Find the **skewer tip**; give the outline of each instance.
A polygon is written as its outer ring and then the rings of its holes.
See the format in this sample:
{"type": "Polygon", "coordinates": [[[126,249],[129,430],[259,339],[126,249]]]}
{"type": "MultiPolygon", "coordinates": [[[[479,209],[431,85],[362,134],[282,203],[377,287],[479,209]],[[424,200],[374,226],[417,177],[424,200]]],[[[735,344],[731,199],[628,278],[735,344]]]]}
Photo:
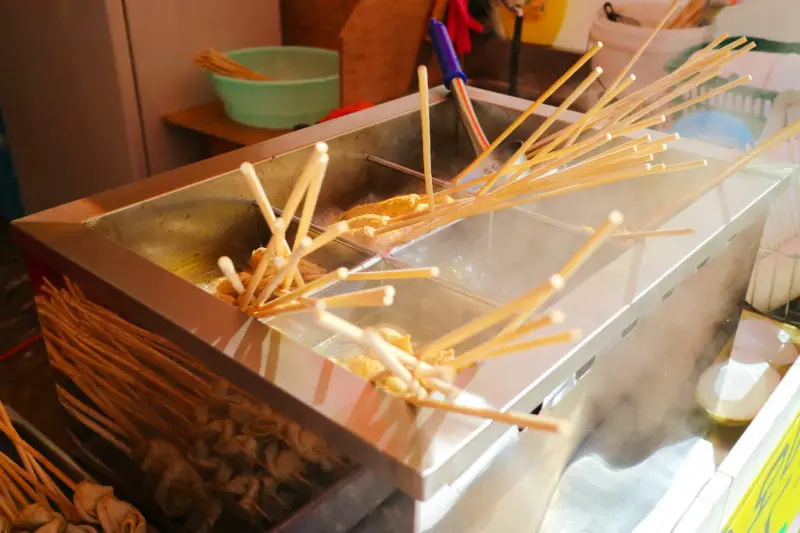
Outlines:
{"type": "Polygon", "coordinates": [[[602,67],[599,66],[594,69],[594,70],[596,74],[601,75],[604,71],[602,67]]]}
{"type": "Polygon", "coordinates": [[[321,154],[319,159],[320,161],[323,165],[327,165],[330,159],[330,157],[328,153],[327,152],[321,154]]]}
{"type": "Polygon", "coordinates": [[[553,274],[549,279],[549,281],[553,289],[560,290],[564,288],[565,284],[565,280],[561,275],[557,274],[553,274]]]}
{"type": "MultiPolygon", "coordinates": [[[[608,221],[612,224],[618,226],[622,224],[624,220],[623,214],[617,210],[613,210],[608,216],[608,221]]],[[[646,166],[652,166],[647,164],[646,166]]]]}
{"type": "Polygon", "coordinates": [[[339,280],[341,281],[346,279],[349,275],[349,270],[344,267],[340,267],[335,270],[335,277],[339,280]]]}
{"type": "Polygon", "coordinates": [[[227,270],[228,269],[233,267],[233,263],[231,259],[227,256],[221,256],[218,260],[218,265],[223,272],[227,270]]]}
{"type": "Polygon", "coordinates": [[[432,277],[437,277],[440,275],[440,271],[439,267],[432,267],[431,266],[430,271],[432,277]]]}
{"type": "Polygon", "coordinates": [[[582,337],[582,331],[579,329],[573,329],[568,333],[570,333],[570,337],[571,341],[577,341],[581,339],[582,337]]]}
{"type": "Polygon", "coordinates": [[[312,245],[312,240],[310,237],[306,236],[301,240],[300,244],[300,248],[301,250],[305,250],[309,249],[312,245]]]}
{"type": "Polygon", "coordinates": [[[327,143],[323,142],[319,142],[315,144],[315,151],[320,154],[327,154],[329,150],[327,143]]]}
{"type": "Polygon", "coordinates": [[[708,160],[704,160],[706,159],[702,160],[702,165],[703,167],[707,167],[708,165],[708,160]]]}
{"type": "Polygon", "coordinates": [[[606,133],[605,137],[606,141],[611,141],[613,139],[613,135],[610,133],[606,133]]]}
{"type": "Polygon", "coordinates": [[[550,312],[550,320],[552,324],[557,325],[563,324],[566,318],[565,313],[559,310],[554,310],[550,312]]]}
{"type": "Polygon", "coordinates": [[[387,286],[384,290],[384,297],[382,301],[384,306],[390,306],[393,304],[395,295],[397,290],[392,286],[387,286]]]}
{"type": "Polygon", "coordinates": [[[646,142],[651,142],[652,140],[652,136],[650,134],[646,134],[648,135],[645,135],[646,142]]]}
{"type": "Polygon", "coordinates": [[[345,221],[341,221],[337,223],[334,226],[335,231],[339,233],[345,233],[350,230],[349,229],[349,224],[345,221]]]}
{"type": "Polygon", "coordinates": [[[594,45],[598,48],[603,48],[604,44],[602,41],[599,41],[594,45]]]}
{"type": "Polygon", "coordinates": [[[631,82],[635,82],[637,80],[637,76],[634,74],[630,74],[630,78],[631,82]]]}
{"type": "Polygon", "coordinates": [[[249,162],[243,162],[240,166],[240,171],[246,175],[248,175],[255,174],[255,170],[253,165],[249,162]]]}
{"type": "Polygon", "coordinates": [[[680,140],[681,137],[679,133],[676,132],[673,134],[675,138],[675,140],[680,140]]]}

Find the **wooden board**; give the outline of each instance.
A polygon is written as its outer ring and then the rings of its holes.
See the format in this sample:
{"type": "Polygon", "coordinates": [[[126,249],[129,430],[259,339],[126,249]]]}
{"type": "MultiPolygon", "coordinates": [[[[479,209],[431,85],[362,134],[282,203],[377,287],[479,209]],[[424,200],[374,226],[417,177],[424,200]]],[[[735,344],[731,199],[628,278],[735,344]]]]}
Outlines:
{"type": "Polygon", "coordinates": [[[280,4],[281,16],[281,25],[284,45],[318,47],[339,51],[339,35],[359,0],[281,0],[280,4]]]}
{"type": "Polygon", "coordinates": [[[431,0],[407,0],[399,1],[373,0],[359,0],[340,36],[342,105],[347,106],[362,101],[378,104],[407,94],[416,74],[416,63],[419,51],[427,26],[427,20],[432,4],[431,0]]]}

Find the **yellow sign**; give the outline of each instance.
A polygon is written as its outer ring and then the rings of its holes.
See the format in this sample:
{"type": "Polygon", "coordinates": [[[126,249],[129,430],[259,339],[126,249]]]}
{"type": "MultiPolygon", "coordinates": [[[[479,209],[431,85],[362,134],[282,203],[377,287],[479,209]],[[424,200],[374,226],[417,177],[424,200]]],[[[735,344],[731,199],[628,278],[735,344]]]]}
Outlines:
{"type": "MultiPolygon", "coordinates": [[[[554,43],[561,30],[566,13],[568,0],[534,0],[524,3],[522,8],[524,13],[521,40],[527,43],[550,45],[554,43]]],[[[497,7],[500,19],[507,36],[512,36],[515,20],[514,14],[506,8],[497,7]]]]}
{"type": "Polygon", "coordinates": [[[726,528],[724,533],[800,533],[800,415],[798,415],[743,500],[726,528]]]}

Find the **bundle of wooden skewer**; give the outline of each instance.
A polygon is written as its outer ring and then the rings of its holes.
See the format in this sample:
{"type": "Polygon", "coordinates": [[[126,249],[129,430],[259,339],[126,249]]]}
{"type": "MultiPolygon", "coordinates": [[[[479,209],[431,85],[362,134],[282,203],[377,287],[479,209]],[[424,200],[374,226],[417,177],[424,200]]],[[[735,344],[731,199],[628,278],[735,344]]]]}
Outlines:
{"type": "Polygon", "coordinates": [[[361,272],[350,272],[347,268],[341,267],[326,273],[307,261],[306,257],[328,245],[349,231],[351,226],[345,222],[337,223],[313,239],[308,237],[319,194],[324,178],[329,157],[327,144],[318,142],[287,200],[280,218],[275,216],[269,199],[252,165],[246,162],[240,169],[271,232],[270,242],[251,257],[252,272],[237,272],[231,259],[224,256],[219,259],[219,266],[225,278],[225,287],[234,293],[232,300],[240,309],[260,318],[305,311],[317,308],[376,307],[392,305],[396,289],[390,285],[319,298],[309,296],[313,291],[317,291],[331,284],[348,279],[352,281],[368,281],[435,277],[439,273],[437,267],[361,272]],[[286,238],[286,229],[303,202],[294,243],[290,246],[286,238]],[[304,279],[303,270],[313,273],[314,279],[304,279]]]}
{"type": "Polygon", "coordinates": [[[685,5],[666,26],[669,29],[682,29],[696,27],[703,19],[707,10],[708,0],[689,0],[685,5]]]}
{"type": "Polygon", "coordinates": [[[0,450],[0,533],[24,532],[55,533],[145,533],[147,529],[144,517],[133,506],[116,498],[113,488],[95,484],[89,481],[72,479],[48,460],[42,453],[23,439],[15,428],[9,415],[0,401],[0,433],[12,443],[17,456],[17,461],[0,450]]]}
{"type": "MultiPolygon", "coordinates": [[[[566,429],[562,421],[524,414],[498,411],[486,406],[467,405],[456,401],[464,393],[451,383],[457,373],[475,364],[511,354],[523,352],[559,343],[572,342],[580,338],[580,331],[571,330],[524,340],[526,336],[543,328],[564,322],[563,314],[557,311],[532,319],[542,305],[555,293],[561,290],[566,282],[622,223],[622,214],[613,211],[608,218],[564,266],[560,271],[538,286],[506,304],[446,334],[415,351],[408,337],[394,342],[373,328],[364,329],[323,310],[317,310],[317,318],[320,325],[360,345],[379,365],[359,365],[368,375],[363,376],[412,405],[440,409],[546,431],[558,432],[566,429]],[[439,356],[442,352],[450,350],[502,324],[502,329],[487,341],[458,355],[439,356]],[[429,364],[425,361],[442,361],[437,364],[429,364]],[[443,394],[443,399],[433,398],[443,394]]],[[[362,373],[345,361],[343,365],[358,373],[362,373]]]]}
{"type": "Polygon", "coordinates": [[[270,78],[248,68],[240,63],[235,61],[224,54],[212,48],[208,48],[192,56],[192,60],[195,66],[208,72],[222,76],[246,80],[257,81],[270,81],[270,78]]]}
{"type": "MultiPolygon", "coordinates": [[[[743,37],[723,46],[719,45],[729,37],[725,33],[696,53],[682,66],[660,80],[622,97],[622,93],[636,80],[630,70],[661,29],[676,15],[679,4],[676,0],[665,16],[592,108],[575,122],[548,134],[561,116],[600,76],[602,69],[594,69],[498,170],[477,179],[465,181],[485,159],[566,82],[576,74],[604,45],[598,42],[534,102],[469,165],[453,179],[453,186],[435,193],[432,186],[427,80],[421,68],[420,85],[424,163],[427,199],[425,209],[413,209],[382,218],[372,241],[380,249],[410,240],[458,219],[522,205],[609,184],[696,169],[707,165],[707,161],[699,160],[667,165],[654,160],[680,137],[674,134],[655,139],[647,134],[620,144],[609,144],[613,141],[665,123],[667,117],[715,97],[750,81],[751,76],[744,76],[693,98],[681,100],[684,95],[718,75],[729,62],[753,49],[756,44],[743,37]],[[438,200],[458,193],[462,198],[445,203],[438,200]],[[479,188],[473,196],[469,191],[474,188],[479,188]]],[[[682,209],[744,167],[749,161],[794,135],[800,126],[797,122],[748,152],[715,177],[666,207],[636,231],[619,230],[618,238],[629,239],[693,234],[694,228],[661,231],[652,229],[667,216],[682,209]]],[[[396,197],[373,205],[375,210],[402,197],[396,197]]],[[[582,228],[591,234],[595,228],[582,228]]]]}
{"type": "MultiPolygon", "coordinates": [[[[193,532],[212,531],[219,520],[227,524],[236,517],[241,517],[256,530],[262,531],[265,524],[275,525],[311,498],[311,494],[340,479],[346,471],[346,461],[330,451],[319,437],[202,368],[192,357],[162,337],[138,327],[89,300],[76,284],[65,278],[66,287],[60,290],[48,282],[36,300],[51,366],[63,377],[57,389],[59,400],[68,414],[134,463],[154,490],[154,501],[163,514],[193,532]]],[[[251,531],[242,526],[233,530],[251,531]]]]}

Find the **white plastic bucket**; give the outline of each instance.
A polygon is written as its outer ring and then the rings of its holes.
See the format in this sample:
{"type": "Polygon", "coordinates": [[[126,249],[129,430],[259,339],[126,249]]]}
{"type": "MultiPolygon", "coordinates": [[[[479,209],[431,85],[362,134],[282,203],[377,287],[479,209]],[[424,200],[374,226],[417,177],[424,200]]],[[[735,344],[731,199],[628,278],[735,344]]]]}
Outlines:
{"type": "MultiPolygon", "coordinates": [[[[642,25],[638,27],[608,20],[602,8],[597,12],[590,33],[590,40],[594,42],[603,41],[604,47],[592,60],[592,67],[601,66],[604,71],[599,80],[605,86],[609,86],[652,32],[654,28],[669,9],[669,3],[650,3],[623,3],[615,4],[615,8],[618,13],[636,19],[642,25]]],[[[681,29],[662,29],[630,71],[637,76],[637,81],[627,90],[629,92],[662,78],[667,73],[665,69],[667,63],[682,51],[710,40],[712,29],[709,25],[705,27],[681,29]]]]}

